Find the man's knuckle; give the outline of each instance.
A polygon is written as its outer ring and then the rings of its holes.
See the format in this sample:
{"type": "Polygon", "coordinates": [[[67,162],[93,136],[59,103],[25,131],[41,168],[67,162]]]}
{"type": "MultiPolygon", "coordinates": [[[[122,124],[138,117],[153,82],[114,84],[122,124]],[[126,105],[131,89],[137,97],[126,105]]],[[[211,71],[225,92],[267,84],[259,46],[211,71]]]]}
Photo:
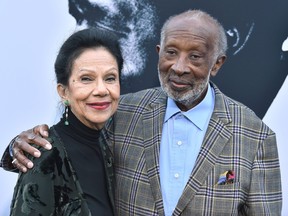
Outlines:
{"type": "Polygon", "coordinates": [[[14,156],[16,159],[19,155],[19,151],[14,150],[14,156]]]}
{"type": "Polygon", "coordinates": [[[15,142],[13,144],[13,148],[17,147],[17,146],[21,145],[21,138],[18,136],[15,140],[15,142]]]}

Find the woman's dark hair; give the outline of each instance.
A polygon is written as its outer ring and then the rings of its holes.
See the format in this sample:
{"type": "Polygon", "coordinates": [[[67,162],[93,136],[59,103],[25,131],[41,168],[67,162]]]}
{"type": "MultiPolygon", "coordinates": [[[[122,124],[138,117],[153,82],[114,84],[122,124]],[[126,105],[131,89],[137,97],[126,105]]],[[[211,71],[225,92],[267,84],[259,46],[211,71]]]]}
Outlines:
{"type": "Polygon", "coordinates": [[[107,30],[96,28],[88,28],[83,30],[73,33],[63,44],[60,49],[55,62],[54,66],[56,75],[57,83],[60,83],[64,85],[68,85],[68,80],[71,75],[72,67],[74,60],[80,56],[86,49],[91,48],[103,47],[112,54],[115,58],[117,62],[119,70],[119,76],[121,79],[121,72],[123,68],[123,59],[120,46],[117,37],[114,33],[107,30]]]}

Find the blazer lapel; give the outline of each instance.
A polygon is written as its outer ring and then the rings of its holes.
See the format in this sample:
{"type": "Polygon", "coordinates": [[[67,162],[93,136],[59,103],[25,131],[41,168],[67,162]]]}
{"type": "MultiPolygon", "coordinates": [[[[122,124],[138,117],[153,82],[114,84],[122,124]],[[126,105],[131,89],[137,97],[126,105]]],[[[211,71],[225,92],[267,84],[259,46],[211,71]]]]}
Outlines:
{"type": "Polygon", "coordinates": [[[213,83],[212,85],[215,91],[215,105],[213,113],[211,118],[209,124],[201,149],[199,153],[194,167],[190,176],[190,178],[184,190],[182,195],[179,200],[173,215],[179,215],[192,200],[199,189],[204,183],[206,180],[208,175],[214,166],[215,163],[222,150],[230,138],[232,134],[227,125],[231,121],[231,117],[229,113],[228,106],[228,102],[224,99],[224,95],[220,91],[213,83]]]}
{"type": "Polygon", "coordinates": [[[164,208],[163,203],[160,186],[159,165],[159,158],[161,137],[163,125],[164,118],[166,107],[167,99],[161,91],[160,92],[159,98],[152,102],[149,110],[143,113],[143,120],[144,142],[145,154],[146,162],[148,177],[150,181],[151,188],[157,209],[160,216],[164,214],[164,208]]]}

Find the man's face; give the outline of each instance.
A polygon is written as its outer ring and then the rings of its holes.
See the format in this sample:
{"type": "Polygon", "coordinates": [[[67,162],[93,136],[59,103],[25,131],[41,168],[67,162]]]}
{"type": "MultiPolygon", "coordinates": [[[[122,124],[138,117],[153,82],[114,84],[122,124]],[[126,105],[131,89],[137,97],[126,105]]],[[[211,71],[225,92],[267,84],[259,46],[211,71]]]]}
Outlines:
{"type": "Polygon", "coordinates": [[[191,19],[189,20],[177,17],[173,19],[166,28],[166,33],[163,42],[158,48],[159,56],[158,69],[160,82],[163,89],[169,97],[176,101],[177,104],[181,110],[185,111],[190,109],[196,105],[204,98],[206,93],[210,75],[215,75],[222,64],[215,59],[214,46],[215,42],[212,35],[216,33],[216,30],[214,26],[202,20],[196,19],[191,19]]]}

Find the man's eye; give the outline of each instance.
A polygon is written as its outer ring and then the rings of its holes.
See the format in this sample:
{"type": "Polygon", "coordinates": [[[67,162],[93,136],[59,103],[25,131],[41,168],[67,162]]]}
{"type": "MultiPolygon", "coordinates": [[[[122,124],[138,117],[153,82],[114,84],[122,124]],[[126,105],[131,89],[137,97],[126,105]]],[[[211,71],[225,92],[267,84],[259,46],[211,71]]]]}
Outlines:
{"type": "Polygon", "coordinates": [[[199,59],[201,57],[198,55],[191,55],[190,58],[193,59],[199,59]]]}
{"type": "Polygon", "coordinates": [[[176,54],[176,52],[172,50],[167,50],[166,53],[170,55],[172,55],[176,54]]]}

